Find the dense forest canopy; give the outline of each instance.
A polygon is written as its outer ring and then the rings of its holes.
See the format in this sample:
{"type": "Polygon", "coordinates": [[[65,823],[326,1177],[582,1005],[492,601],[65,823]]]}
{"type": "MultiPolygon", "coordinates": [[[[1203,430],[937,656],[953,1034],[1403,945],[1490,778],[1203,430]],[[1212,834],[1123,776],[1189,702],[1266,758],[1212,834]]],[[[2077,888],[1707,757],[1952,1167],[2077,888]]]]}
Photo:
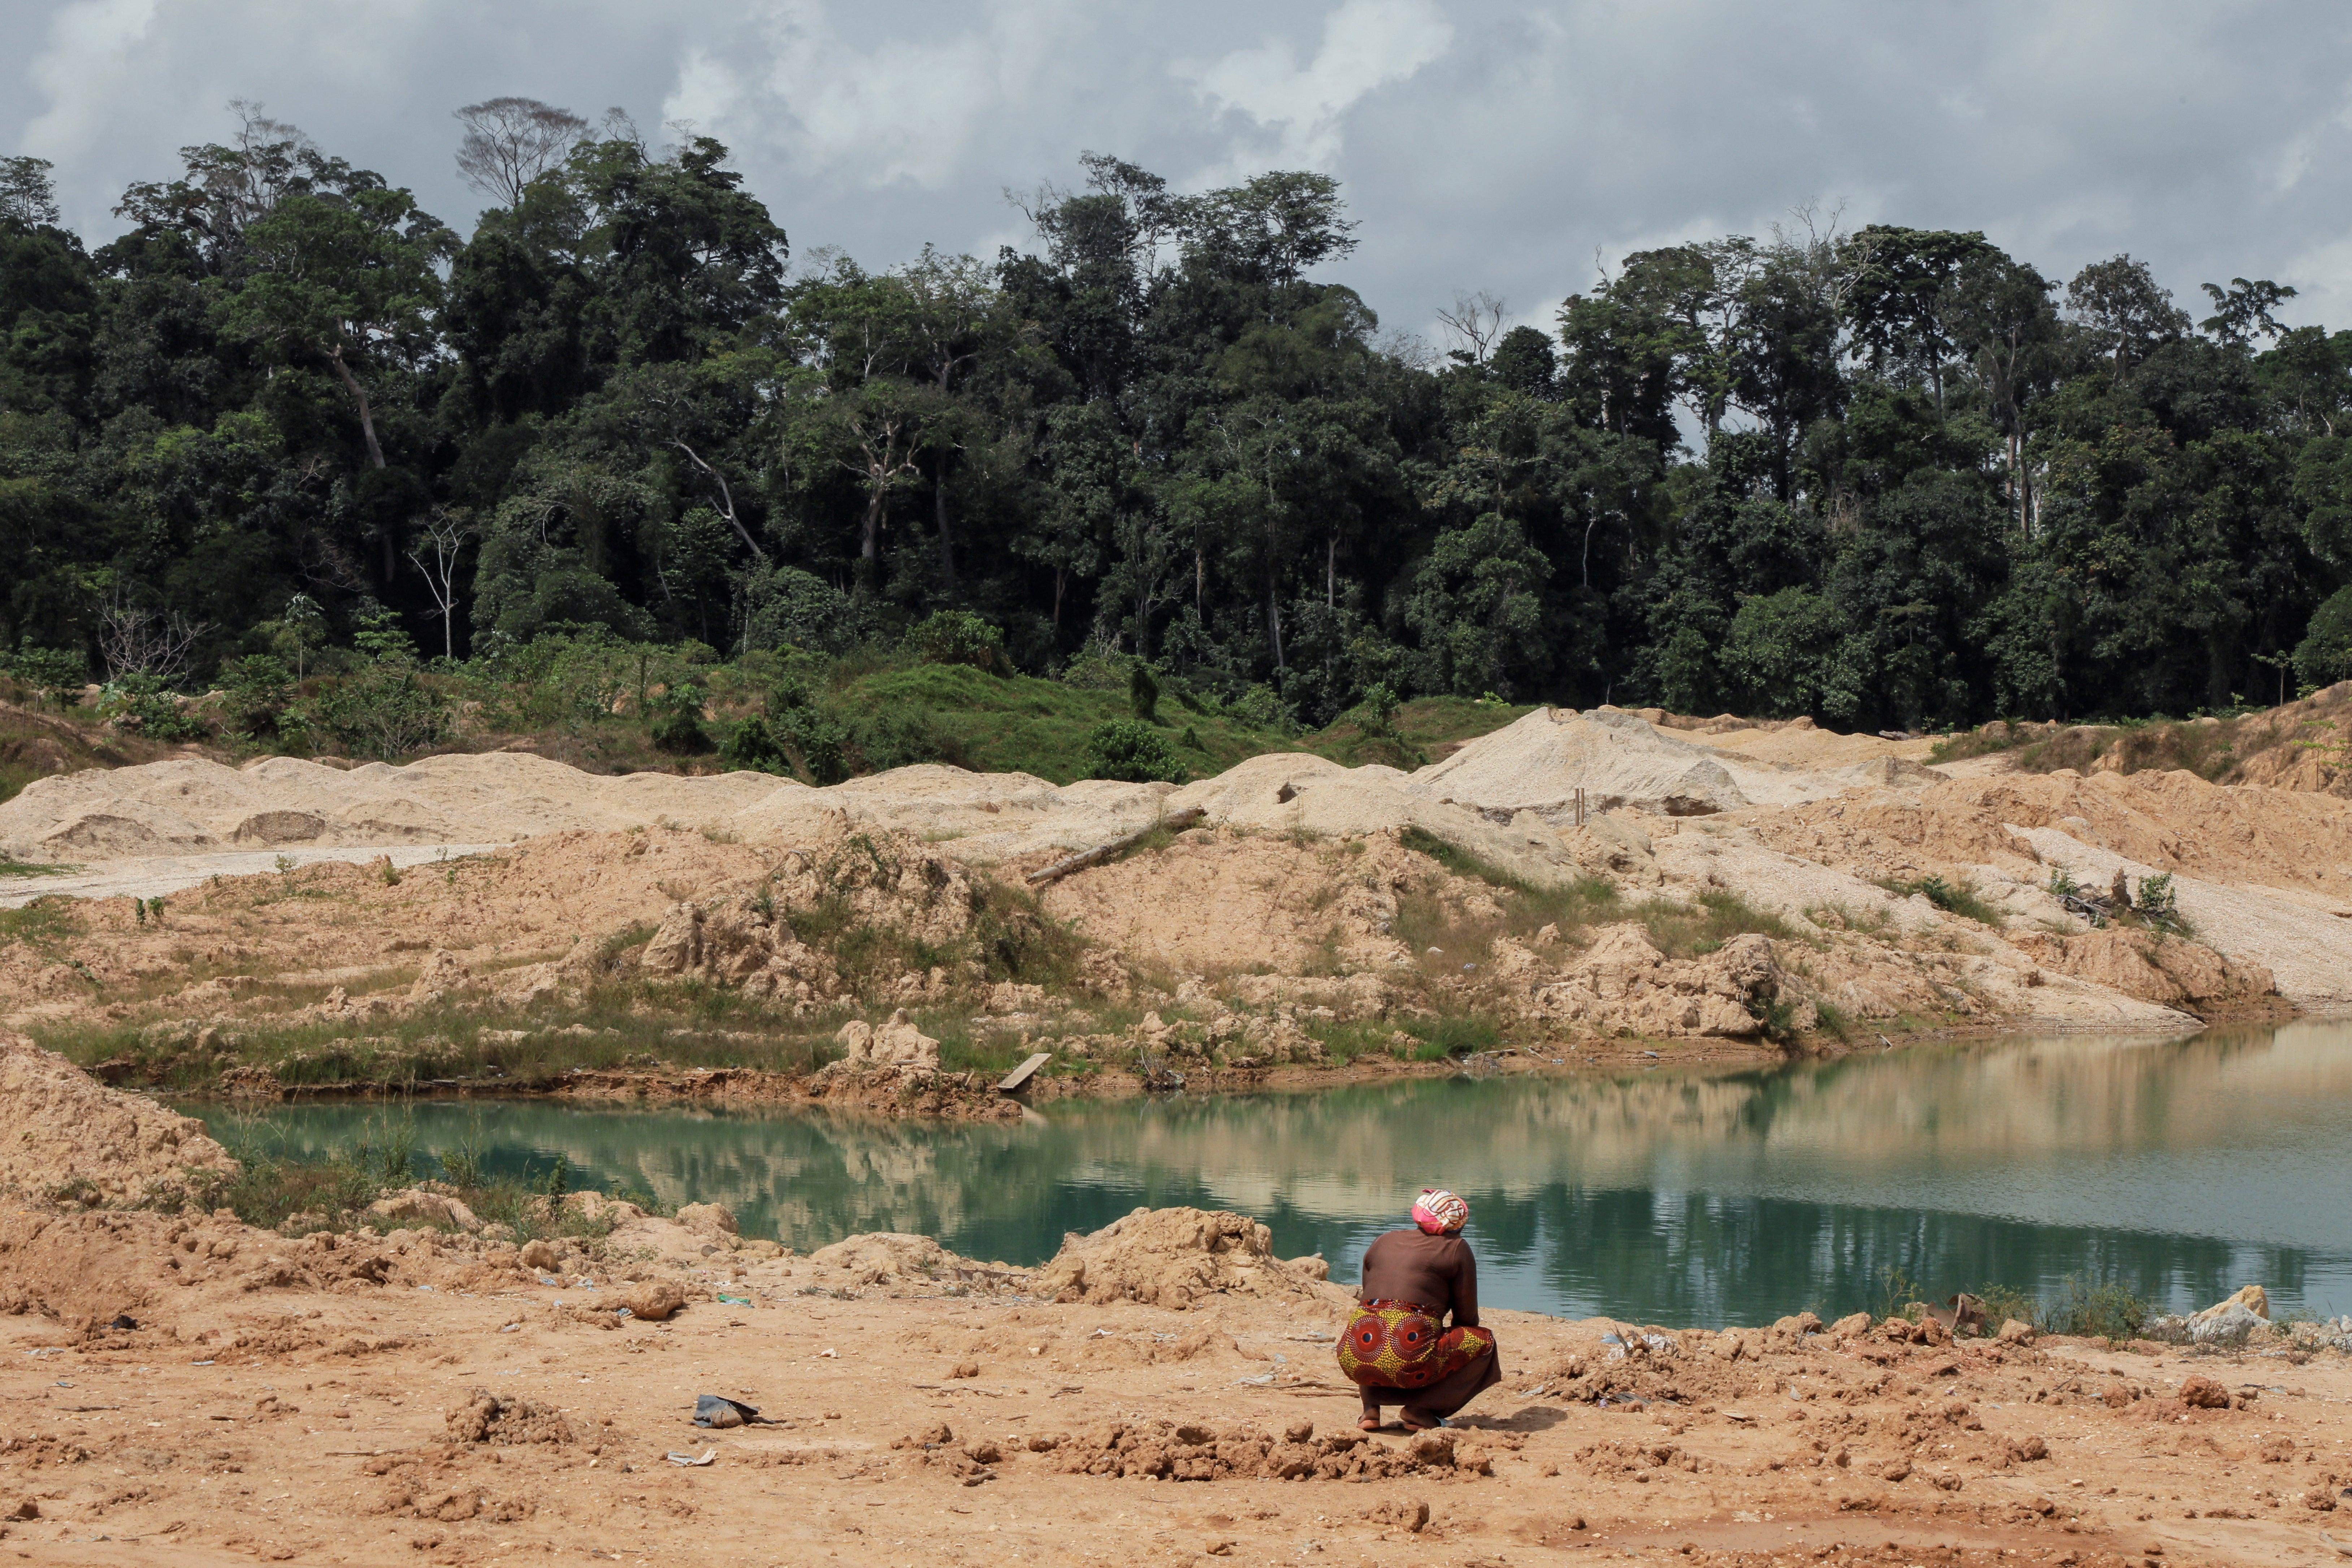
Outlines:
{"type": "Polygon", "coordinates": [[[1087,652],[1133,655],[1208,693],[1269,688],[1300,718],[1320,723],[1375,689],[1815,717],[1838,728],[1941,727],[1990,718],[2184,713],[2352,675],[2352,336],[2280,325],[2273,282],[2205,284],[2199,320],[2128,255],[2054,279],[1975,233],[1886,227],[1727,238],[1645,251],[1560,305],[1549,334],[1465,295],[1443,355],[1390,338],[1339,273],[1356,239],[1332,178],[1281,172],[1195,195],[1109,156],[1024,200],[1034,242],[986,261],[929,250],[881,272],[823,249],[792,259],[784,229],[707,137],[656,149],[630,126],[510,98],[465,109],[459,166],[494,205],[461,237],[395,185],[244,105],[231,141],[184,149],[180,174],[123,193],[128,234],[95,250],[59,225],[45,163],[0,160],[0,658],[200,688],[230,660],[406,637],[426,655],[477,659],[582,628],[736,654],[889,642],[942,609],[985,618],[1015,667],[1048,674],[1087,652]]]}

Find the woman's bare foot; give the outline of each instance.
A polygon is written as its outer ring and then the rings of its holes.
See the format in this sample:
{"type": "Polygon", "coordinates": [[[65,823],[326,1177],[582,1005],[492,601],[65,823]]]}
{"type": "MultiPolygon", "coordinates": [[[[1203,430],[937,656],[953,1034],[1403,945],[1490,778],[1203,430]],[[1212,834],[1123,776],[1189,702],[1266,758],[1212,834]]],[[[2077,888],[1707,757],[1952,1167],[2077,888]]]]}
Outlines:
{"type": "Polygon", "coordinates": [[[1374,1412],[1366,1412],[1360,1416],[1359,1424],[1360,1429],[1367,1432],[1378,1432],[1384,1424],[1380,1415],[1374,1412]]]}

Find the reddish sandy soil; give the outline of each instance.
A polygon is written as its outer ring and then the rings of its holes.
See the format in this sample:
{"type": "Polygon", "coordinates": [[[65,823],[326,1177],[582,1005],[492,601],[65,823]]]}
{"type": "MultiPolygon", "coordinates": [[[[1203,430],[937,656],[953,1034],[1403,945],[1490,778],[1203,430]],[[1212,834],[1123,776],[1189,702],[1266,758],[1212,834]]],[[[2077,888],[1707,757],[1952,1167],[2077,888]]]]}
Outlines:
{"type": "Polygon", "coordinates": [[[1304,1282],[1192,1307],[1041,1302],[1028,1279],[947,1260],[928,1278],[790,1258],[717,1231],[645,1222],[566,1253],[555,1275],[520,1268],[512,1247],[418,1232],[292,1241],[222,1221],[14,1211],[0,1221],[0,1555],[51,1563],[524,1563],[592,1558],[706,1563],[1572,1563],[1625,1556],[1701,1563],[2238,1564],[2336,1562],[2322,1534],[2352,1535],[2346,1357],[2256,1349],[2233,1357],[2052,1344],[1891,1343],[1885,1330],[1668,1334],[1629,1363],[1601,1341],[1614,1325],[1494,1312],[1507,1373],[1438,1444],[1391,1430],[1355,1443],[1355,1401],[1329,1356],[1345,1292],[1304,1282]],[[698,1393],[743,1399],[780,1424],[704,1432],[688,1420],[698,1393]],[[668,1322],[617,1320],[610,1308],[667,1279],[691,1299],[668,1322]],[[2189,1377],[2213,1379],[2221,1408],[2183,1404],[2189,1377]],[[518,1405],[485,1430],[477,1389],[518,1405]],[[669,1451],[716,1455],[706,1468],[671,1465],[669,1451]]]}

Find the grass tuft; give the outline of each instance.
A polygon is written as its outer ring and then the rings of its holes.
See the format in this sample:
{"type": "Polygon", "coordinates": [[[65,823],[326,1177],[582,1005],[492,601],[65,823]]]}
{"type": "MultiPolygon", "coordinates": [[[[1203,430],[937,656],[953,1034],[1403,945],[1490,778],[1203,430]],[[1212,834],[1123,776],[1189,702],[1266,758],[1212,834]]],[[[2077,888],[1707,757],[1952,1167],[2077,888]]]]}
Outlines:
{"type": "Polygon", "coordinates": [[[1668,958],[1690,958],[1717,951],[1735,936],[1754,933],[1781,941],[1810,942],[1806,936],[1780,915],[1758,909],[1729,889],[1710,889],[1700,894],[1696,907],[1664,900],[1651,900],[1632,911],[1647,928],[1652,942],[1668,958]]]}
{"type": "Polygon", "coordinates": [[[1924,896],[1938,909],[1999,929],[2004,921],[2003,913],[1982,899],[1972,881],[1963,879],[1956,882],[1933,873],[1914,880],[1885,879],[1876,884],[1897,897],[1924,896]]]}

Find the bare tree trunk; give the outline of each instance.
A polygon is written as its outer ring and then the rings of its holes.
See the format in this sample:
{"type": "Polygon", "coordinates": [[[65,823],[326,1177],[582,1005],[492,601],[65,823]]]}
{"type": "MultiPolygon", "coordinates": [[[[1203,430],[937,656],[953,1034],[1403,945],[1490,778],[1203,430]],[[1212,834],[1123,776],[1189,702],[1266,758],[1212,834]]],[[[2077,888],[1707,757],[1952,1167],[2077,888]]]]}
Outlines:
{"type": "Polygon", "coordinates": [[[1066,570],[1064,566],[1056,565],[1055,572],[1054,605],[1052,625],[1055,636],[1057,640],[1062,621],[1066,570]]]}
{"type": "Polygon", "coordinates": [[[1286,668],[1280,631],[1277,605],[1273,576],[1269,574],[1265,580],[1265,599],[1268,614],[1268,630],[1276,671],[1281,672],[1286,668]]]}
{"type": "Polygon", "coordinates": [[[1327,609],[1334,608],[1336,601],[1336,531],[1327,535],[1327,609]]]}
{"type": "Polygon", "coordinates": [[[1194,552],[1195,563],[1196,618],[1205,626],[1205,553],[1196,541],[1194,552]]]}
{"type": "Polygon", "coordinates": [[[702,459],[684,440],[673,437],[669,443],[686,454],[694,464],[713,479],[719,489],[726,519],[741,540],[764,565],[767,559],[765,552],[738,518],[731,498],[731,489],[722,473],[702,459]]]}
{"type": "Polygon", "coordinates": [[[860,554],[862,561],[871,563],[878,561],[878,536],[883,519],[886,490],[877,487],[869,494],[869,500],[863,519],[860,554]]]}
{"type": "MultiPolygon", "coordinates": [[[[372,406],[365,391],[346,364],[341,346],[337,346],[328,353],[331,363],[354,400],[360,416],[364,440],[373,466],[379,470],[385,468],[386,464],[373,421],[372,406]]],[[[388,547],[387,563],[391,559],[388,547]]]]}
{"type": "Polygon", "coordinates": [[[934,501],[935,518],[945,584],[950,595],[953,594],[956,587],[956,573],[951,529],[944,482],[946,461],[942,457],[934,481],[934,501]]]}

